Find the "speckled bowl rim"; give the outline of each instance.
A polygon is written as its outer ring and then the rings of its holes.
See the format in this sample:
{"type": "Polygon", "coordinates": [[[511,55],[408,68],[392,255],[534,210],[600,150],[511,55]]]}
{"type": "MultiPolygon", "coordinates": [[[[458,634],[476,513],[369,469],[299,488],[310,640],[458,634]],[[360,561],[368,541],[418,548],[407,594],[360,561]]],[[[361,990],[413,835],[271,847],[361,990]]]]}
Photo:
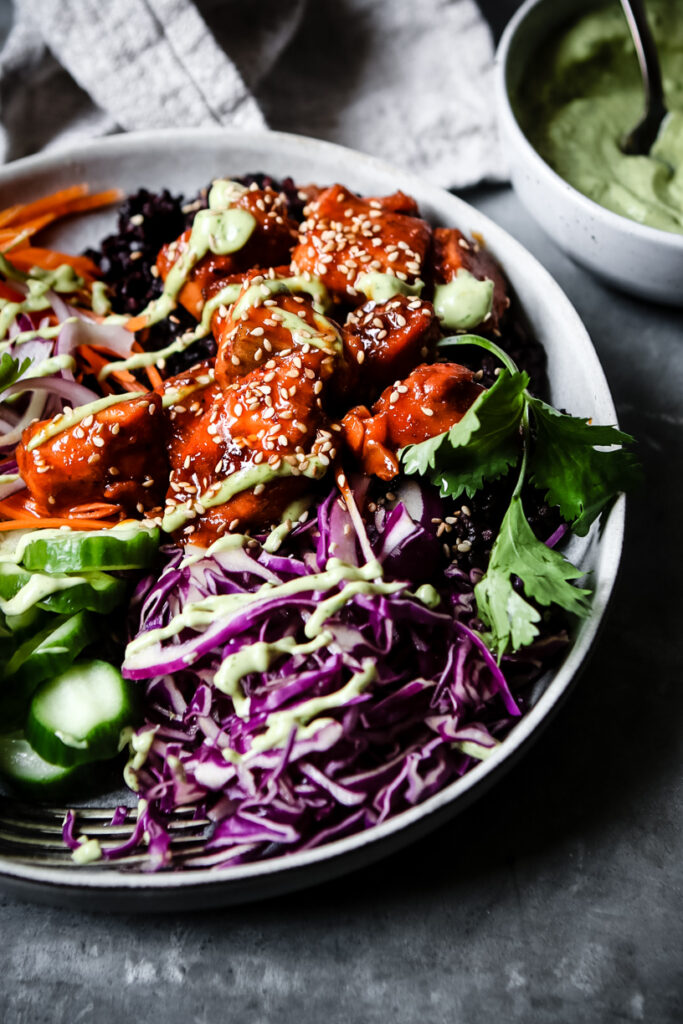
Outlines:
{"type": "MultiPolygon", "coordinates": [[[[505,132],[513,139],[525,158],[539,174],[544,175],[555,187],[568,195],[573,203],[588,216],[602,221],[616,232],[623,232],[634,237],[678,252],[683,250],[683,234],[652,227],[616,213],[604,207],[578,190],[559,175],[541,156],[526,136],[517,118],[507,86],[508,68],[511,56],[520,36],[524,32],[527,20],[534,10],[543,5],[550,5],[554,0],[526,0],[506,26],[497,48],[494,62],[496,102],[498,116],[504,123],[505,132]]],[[[581,8],[576,12],[577,16],[584,12],[581,8]]],[[[599,6],[599,0],[594,5],[599,6]]]]}
{"type": "MultiPolygon", "coordinates": [[[[481,794],[517,757],[561,703],[586,660],[604,616],[617,575],[623,540],[625,505],[623,497],[615,503],[599,535],[593,534],[596,555],[591,564],[597,582],[591,616],[583,622],[566,658],[534,707],[522,718],[492,756],[424,802],[362,832],[307,851],[289,853],[255,863],[225,868],[195,869],[155,874],[127,873],[113,866],[53,868],[27,866],[0,855],[0,886],[21,897],[52,903],[111,910],[160,910],[223,905],[257,899],[317,883],[376,860],[437,827],[481,794]]],[[[0,169],[0,189],[19,184],[31,174],[50,175],[70,160],[87,171],[88,158],[130,157],[150,147],[166,146],[170,154],[182,146],[203,145],[234,153],[261,145],[280,158],[321,160],[329,165],[331,175],[353,178],[353,168],[362,167],[362,174],[390,177],[395,186],[415,195],[420,203],[435,207],[446,222],[465,226],[472,219],[495,249],[504,248],[503,263],[521,265],[533,276],[538,301],[571,330],[584,373],[591,383],[595,412],[603,422],[616,423],[616,413],[602,368],[585,328],[568,298],[541,264],[503,229],[465,202],[411,174],[356,151],[309,138],[272,132],[240,132],[223,129],[175,129],[110,137],[55,154],[32,156],[0,169]]]]}

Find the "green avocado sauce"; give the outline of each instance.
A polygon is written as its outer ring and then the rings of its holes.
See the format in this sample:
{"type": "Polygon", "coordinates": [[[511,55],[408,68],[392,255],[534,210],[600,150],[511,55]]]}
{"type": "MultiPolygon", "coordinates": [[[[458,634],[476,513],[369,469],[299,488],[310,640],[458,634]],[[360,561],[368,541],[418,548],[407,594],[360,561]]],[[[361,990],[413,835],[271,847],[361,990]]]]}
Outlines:
{"type": "Polygon", "coordinates": [[[43,444],[51,438],[76,426],[89,415],[93,415],[112,406],[141,397],[139,391],[121,394],[113,394],[74,409],[66,408],[52,419],[33,436],[26,446],[26,451],[31,451],[43,444]]]}
{"type": "MultiPolygon", "coordinates": [[[[10,326],[19,314],[37,312],[49,309],[51,305],[49,291],[67,295],[76,292],[84,286],[84,280],[78,276],[70,265],[64,263],[51,271],[34,266],[26,273],[19,270],[4,256],[0,253],[0,273],[7,281],[17,283],[22,286],[27,296],[19,303],[0,297],[0,339],[4,339],[10,326]]],[[[22,333],[15,341],[26,341],[33,337],[47,337],[45,330],[22,333]]],[[[2,350],[10,346],[8,342],[2,345],[2,350]]]]}
{"type": "Polygon", "coordinates": [[[227,180],[215,181],[208,196],[208,209],[201,210],[195,215],[186,248],[171,268],[164,283],[162,294],[150,303],[143,312],[149,325],[164,319],[176,308],[180,291],[185,284],[192,269],[210,252],[219,255],[227,255],[242,249],[253,233],[257,222],[249,211],[232,205],[247,189],[238,183],[227,180]]]}
{"type": "Polygon", "coordinates": [[[467,330],[479,325],[490,317],[493,306],[494,282],[489,279],[479,280],[464,268],[460,268],[451,282],[435,285],[433,303],[436,314],[444,327],[454,330],[467,330]]]}
{"type": "Polygon", "coordinates": [[[644,106],[643,86],[634,49],[622,9],[616,1],[581,17],[544,45],[530,64],[514,102],[520,124],[539,154],[564,180],[607,209],[640,223],[671,232],[683,233],[683,9],[679,0],[647,0],[647,13],[660,56],[667,106],[670,111],[648,156],[627,156],[620,151],[620,140],[641,118],[644,106]]]}
{"type": "Polygon", "coordinates": [[[195,517],[200,511],[223,505],[238,493],[256,486],[269,483],[276,479],[293,476],[303,476],[313,480],[320,479],[327,472],[327,466],[313,456],[309,456],[306,466],[292,465],[283,460],[277,470],[265,463],[246,465],[230,474],[208,491],[191,500],[167,507],[162,522],[162,529],[169,533],[179,529],[189,520],[195,517]]]}
{"type": "Polygon", "coordinates": [[[377,272],[367,272],[359,275],[354,284],[354,289],[362,293],[369,299],[381,303],[389,300],[397,295],[414,296],[419,297],[424,287],[424,282],[418,279],[412,284],[402,281],[394,275],[377,272]]]}

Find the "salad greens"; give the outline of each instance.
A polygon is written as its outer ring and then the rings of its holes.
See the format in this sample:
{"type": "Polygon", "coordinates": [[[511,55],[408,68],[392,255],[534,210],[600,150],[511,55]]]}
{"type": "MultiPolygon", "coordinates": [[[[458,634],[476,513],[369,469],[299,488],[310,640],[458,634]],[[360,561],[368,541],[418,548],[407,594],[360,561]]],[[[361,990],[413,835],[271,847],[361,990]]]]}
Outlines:
{"type": "Polygon", "coordinates": [[[401,460],[405,473],[426,476],[444,498],[472,497],[488,481],[496,480],[520,464],[520,473],[491,552],[487,572],[474,589],[480,618],[490,631],[486,639],[499,658],[510,648],[517,650],[535,640],[541,615],[527,597],[543,606],[555,605],[578,616],[589,613],[588,592],[570,584],[584,573],[535,536],[524,513],[521,492],[526,481],[544,492],[547,503],[558,506],[563,517],[577,535],[585,536],[593,522],[618,494],[640,480],[638,459],[626,448],[634,439],[613,426],[593,426],[589,421],[560,412],[529,393],[527,373],[520,373],[510,357],[491,341],[472,334],[443,339],[440,345],[475,345],[494,353],[504,365],[492,387],[482,393],[458,423],[437,437],[402,449],[401,460]],[[515,586],[515,578],[522,582],[526,599],[515,586]]]}
{"type": "Polygon", "coordinates": [[[6,390],[13,384],[19,380],[29,368],[32,362],[30,358],[22,360],[16,359],[5,352],[0,358],[0,394],[6,390]]]}

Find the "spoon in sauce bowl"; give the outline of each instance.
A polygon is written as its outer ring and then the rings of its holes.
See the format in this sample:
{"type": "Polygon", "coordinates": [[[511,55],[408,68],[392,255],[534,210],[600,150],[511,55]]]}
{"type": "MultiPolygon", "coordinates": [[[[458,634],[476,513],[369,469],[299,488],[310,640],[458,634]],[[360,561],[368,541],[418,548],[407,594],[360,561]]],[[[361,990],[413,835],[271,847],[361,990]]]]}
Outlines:
{"type": "Polygon", "coordinates": [[[662,123],[668,112],[665,102],[659,58],[653,36],[648,23],[643,0],[620,0],[624,11],[635,47],[642,76],[645,96],[645,115],[632,131],[626,134],[621,141],[621,151],[628,155],[648,155],[656,138],[662,123]]]}

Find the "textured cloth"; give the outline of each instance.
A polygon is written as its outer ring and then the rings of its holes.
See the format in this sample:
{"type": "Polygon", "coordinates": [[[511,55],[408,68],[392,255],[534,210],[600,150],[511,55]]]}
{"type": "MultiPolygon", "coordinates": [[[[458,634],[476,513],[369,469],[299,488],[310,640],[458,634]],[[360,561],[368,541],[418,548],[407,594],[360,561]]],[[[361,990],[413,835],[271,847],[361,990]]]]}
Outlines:
{"type": "Polygon", "coordinates": [[[332,140],[383,158],[447,187],[464,187],[485,179],[499,179],[506,173],[496,137],[492,90],[492,44],[489,30],[473,0],[257,0],[59,0],[16,0],[14,24],[0,58],[0,159],[9,160],[42,149],[61,147],[80,139],[124,130],[219,125],[248,129],[273,128],[332,140]]]}

